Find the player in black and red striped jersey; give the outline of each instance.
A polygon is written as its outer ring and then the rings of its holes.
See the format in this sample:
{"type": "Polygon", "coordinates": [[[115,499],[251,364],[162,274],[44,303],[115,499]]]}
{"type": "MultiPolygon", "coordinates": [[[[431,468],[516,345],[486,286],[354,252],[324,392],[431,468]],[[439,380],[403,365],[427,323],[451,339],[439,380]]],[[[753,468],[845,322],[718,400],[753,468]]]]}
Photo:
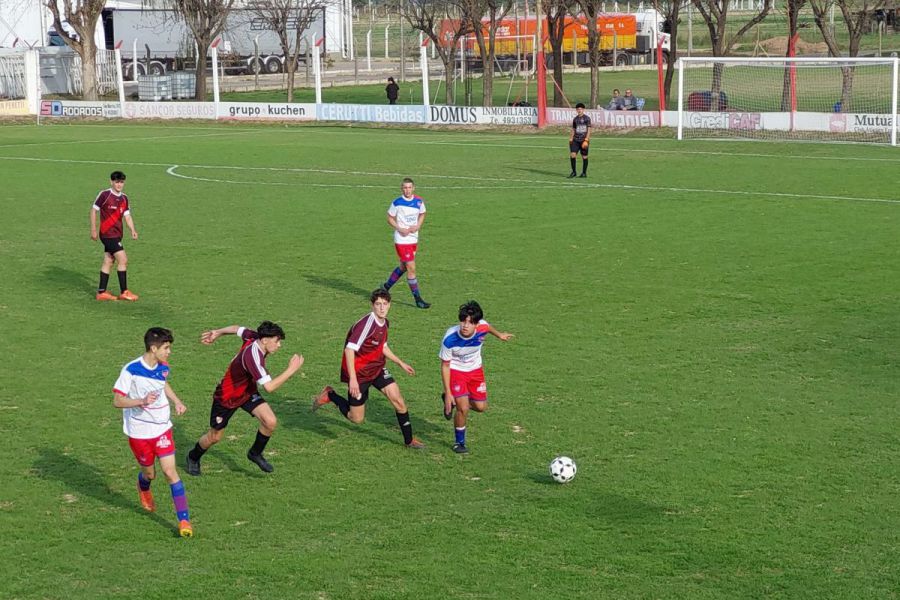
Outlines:
{"type": "Polygon", "coordinates": [[[102,301],[122,300],[135,301],[139,298],[129,290],[127,284],[127,266],[128,258],[122,243],[123,231],[122,220],[128,225],[133,240],[139,239],[130,211],[128,197],[123,193],[126,177],[122,171],[114,171],[110,176],[110,188],[100,192],[94,201],[90,215],[91,239],[95,241],[99,238],[104,247],[104,255],[96,299],[102,301]],[[121,292],[118,297],[107,291],[108,281],[113,262],[117,264],[117,273],[121,292]],[[99,231],[97,225],[98,213],[100,218],[99,231]]]}
{"type": "Polygon", "coordinates": [[[365,405],[370,387],[374,387],[384,394],[393,406],[407,447],[420,450],[426,446],[413,436],[408,410],[398,385],[385,367],[385,358],[389,359],[410,375],[415,375],[415,370],[394,354],[387,343],[389,323],[387,317],[391,301],[391,294],[383,288],[373,291],[370,297],[372,311],[357,321],[347,333],[341,367],[341,381],[348,385],[348,398],[341,396],[330,386],[326,386],[313,401],[313,411],[330,402],[336,405],[343,415],[353,423],[363,423],[365,416],[365,405]]]}
{"type": "Polygon", "coordinates": [[[254,443],[246,456],[266,473],[275,470],[263,456],[263,452],[277,424],[275,415],[268,403],[258,392],[258,387],[263,387],[266,392],[274,392],[300,369],[304,361],[302,356],[294,354],[284,372],[273,378],[267,372],[265,362],[268,356],[278,351],[285,336],[283,329],[275,323],[264,320],[255,331],[236,325],[204,332],[201,336],[201,342],[208,345],[223,335],[235,334],[242,339],[242,347],[231,361],[225,374],[215,390],[210,416],[210,428],[199,440],[186,457],[186,471],[193,476],[200,475],[200,459],[211,446],[219,442],[230,419],[237,410],[241,409],[253,416],[260,422],[254,443]]]}

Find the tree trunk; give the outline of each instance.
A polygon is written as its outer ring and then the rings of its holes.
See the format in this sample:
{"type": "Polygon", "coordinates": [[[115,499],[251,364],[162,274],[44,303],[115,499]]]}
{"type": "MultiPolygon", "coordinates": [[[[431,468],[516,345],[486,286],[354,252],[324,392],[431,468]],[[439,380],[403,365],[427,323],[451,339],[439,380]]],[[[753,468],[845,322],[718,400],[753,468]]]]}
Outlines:
{"type": "Polygon", "coordinates": [[[718,112],[720,109],[720,94],[722,86],[722,78],[724,71],[725,63],[718,62],[714,64],[711,86],[710,109],[711,112],[718,112]]]}
{"type": "Polygon", "coordinates": [[[841,112],[852,112],[852,95],[854,75],[854,67],[846,66],[848,67],[842,67],[842,74],[841,105],[841,112]]]}
{"type": "Polygon", "coordinates": [[[97,81],[97,49],[95,41],[92,36],[86,36],[81,45],[79,53],[81,60],[82,84],[82,96],[84,100],[95,101],[99,99],[97,81]]]}
{"type": "Polygon", "coordinates": [[[287,77],[287,102],[292,104],[294,97],[294,89],[297,60],[297,56],[292,53],[288,53],[285,58],[285,65],[287,77]]]}
{"type": "Polygon", "coordinates": [[[561,16],[547,17],[548,34],[553,60],[553,77],[554,81],[553,90],[553,106],[560,107],[564,106],[565,102],[563,91],[563,50],[564,22],[565,12],[561,16]]]}
{"type": "Polygon", "coordinates": [[[206,88],[206,64],[208,53],[208,40],[198,41],[197,46],[197,61],[195,79],[196,90],[195,99],[199,101],[205,102],[207,93],[206,88]]]}
{"type": "Polygon", "coordinates": [[[490,41],[487,58],[484,65],[483,76],[483,106],[488,107],[493,106],[493,83],[494,73],[495,41],[496,22],[492,19],[490,25],[491,29],[490,36],[490,41]]]}

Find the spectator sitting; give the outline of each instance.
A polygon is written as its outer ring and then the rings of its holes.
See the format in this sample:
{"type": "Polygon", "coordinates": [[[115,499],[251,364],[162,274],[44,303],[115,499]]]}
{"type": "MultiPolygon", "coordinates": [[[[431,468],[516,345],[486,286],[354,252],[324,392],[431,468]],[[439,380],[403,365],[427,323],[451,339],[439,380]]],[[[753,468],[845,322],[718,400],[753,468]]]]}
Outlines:
{"type": "Polygon", "coordinates": [[[612,97],[608,104],[606,108],[608,110],[622,110],[622,103],[623,99],[620,95],[619,89],[613,89],[612,97]]]}
{"type": "Polygon", "coordinates": [[[637,110],[637,106],[636,99],[632,94],[632,89],[625,89],[625,95],[621,99],[621,110],[637,110]]]}

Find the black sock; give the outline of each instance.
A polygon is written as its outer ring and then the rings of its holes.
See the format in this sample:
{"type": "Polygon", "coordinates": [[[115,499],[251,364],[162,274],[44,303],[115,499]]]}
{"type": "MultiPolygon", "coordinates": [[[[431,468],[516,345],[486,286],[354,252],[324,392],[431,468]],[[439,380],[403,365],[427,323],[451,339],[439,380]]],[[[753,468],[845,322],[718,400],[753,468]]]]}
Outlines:
{"type": "Polygon", "coordinates": [[[105,273],[101,271],[98,289],[98,293],[101,293],[107,290],[109,278],[109,273],[105,273]]]}
{"type": "Polygon", "coordinates": [[[189,453],[189,457],[193,460],[199,462],[200,460],[207,450],[200,446],[199,442],[197,442],[194,447],[189,453]]]}
{"type": "Polygon", "coordinates": [[[408,445],[412,442],[413,438],[411,425],[408,412],[402,413],[396,412],[397,420],[400,426],[404,439],[404,443],[408,445]]]}
{"type": "Polygon", "coordinates": [[[576,158],[572,157],[573,158],[570,158],[571,166],[571,170],[574,174],[576,171],[576,158]]]}
{"type": "Polygon", "coordinates": [[[347,417],[350,408],[348,400],[339,395],[335,391],[331,390],[328,394],[330,401],[335,404],[343,415],[347,417]]]}
{"type": "Polygon", "coordinates": [[[250,449],[250,453],[257,455],[261,455],[269,440],[270,440],[270,436],[264,435],[261,431],[257,431],[256,438],[254,443],[250,449]]]}
{"type": "Polygon", "coordinates": [[[582,162],[582,174],[586,174],[588,167],[588,159],[584,158],[582,162]]]}
{"type": "Polygon", "coordinates": [[[128,289],[127,284],[127,271],[117,271],[118,280],[121,292],[125,292],[128,289]]]}

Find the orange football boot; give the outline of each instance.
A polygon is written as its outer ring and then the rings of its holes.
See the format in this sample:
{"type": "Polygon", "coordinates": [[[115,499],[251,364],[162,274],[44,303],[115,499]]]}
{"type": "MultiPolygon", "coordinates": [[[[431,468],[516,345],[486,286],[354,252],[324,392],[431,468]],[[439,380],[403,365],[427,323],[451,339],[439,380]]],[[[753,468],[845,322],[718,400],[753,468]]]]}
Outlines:
{"type": "Polygon", "coordinates": [[[115,301],[119,299],[116,296],[107,291],[106,291],[96,293],[96,300],[101,301],[115,301]]]}
{"type": "Polygon", "coordinates": [[[124,290],[117,298],[121,300],[132,301],[137,301],[139,297],[133,293],[129,290],[124,290]]]}

